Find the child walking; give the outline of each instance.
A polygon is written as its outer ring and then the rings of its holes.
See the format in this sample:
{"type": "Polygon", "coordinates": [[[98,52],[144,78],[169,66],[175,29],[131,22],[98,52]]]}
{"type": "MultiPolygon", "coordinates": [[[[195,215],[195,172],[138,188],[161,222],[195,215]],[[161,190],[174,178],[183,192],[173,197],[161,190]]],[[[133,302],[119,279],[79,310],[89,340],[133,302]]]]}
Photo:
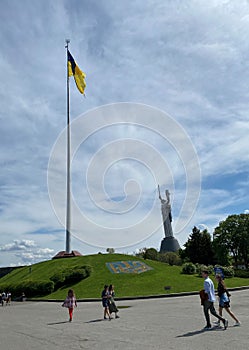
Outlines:
{"type": "Polygon", "coordinates": [[[69,311],[69,322],[72,322],[73,317],[73,313],[74,307],[77,307],[77,301],[73,290],[71,289],[69,289],[68,294],[65,300],[62,305],[63,307],[67,307],[69,311]]]}

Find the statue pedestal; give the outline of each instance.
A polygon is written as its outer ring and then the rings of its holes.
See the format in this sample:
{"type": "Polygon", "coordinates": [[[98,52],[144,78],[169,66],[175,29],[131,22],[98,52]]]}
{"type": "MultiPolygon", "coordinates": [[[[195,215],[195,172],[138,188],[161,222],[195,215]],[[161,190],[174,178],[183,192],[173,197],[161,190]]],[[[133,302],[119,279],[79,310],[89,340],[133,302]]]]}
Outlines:
{"type": "Polygon", "coordinates": [[[175,252],[179,250],[180,248],[180,246],[177,240],[173,237],[165,237],[161,242],[160,253],[173,252],[175,252]]]}

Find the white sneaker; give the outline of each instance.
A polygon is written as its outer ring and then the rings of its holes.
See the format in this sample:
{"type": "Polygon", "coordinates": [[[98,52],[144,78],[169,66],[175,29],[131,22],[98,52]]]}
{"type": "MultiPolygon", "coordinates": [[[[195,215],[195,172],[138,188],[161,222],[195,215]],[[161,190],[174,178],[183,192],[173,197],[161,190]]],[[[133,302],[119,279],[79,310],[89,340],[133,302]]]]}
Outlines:
{"type": "Polygon", "coordinates": [[[236,322],[234,325],[236,328],[236,326],[240,326],[242,324],[240,322],[236,322]]]}

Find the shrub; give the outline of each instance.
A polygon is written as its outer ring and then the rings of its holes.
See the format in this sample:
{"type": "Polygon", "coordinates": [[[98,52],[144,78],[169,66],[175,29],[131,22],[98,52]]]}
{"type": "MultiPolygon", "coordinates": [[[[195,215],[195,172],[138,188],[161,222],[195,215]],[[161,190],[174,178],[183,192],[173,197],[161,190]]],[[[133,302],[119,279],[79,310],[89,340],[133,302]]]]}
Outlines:
{"type": "Polygon", "coordinates": [[[230,267],[223,267],[223,269],[224,277],[229,278],[234,277],[234,269],[231,265],[230,267]]]}
{"type": "Polygon", "coordinates": [[[64,286],[77,283],[82,280],[90,276],[92,270],[91,266],[84,266],[80,267],[77,267],[73,269],[70,269],[62,270],[58,272],[49,279],[54,282],[55,286],[55,290],[56,290],[61,287],[64,286]]]}
{"type": "Polygon", "coordinates": [[[236,270],[234,271],[234,275],[235,277],[244,278],[249,278],[249,270],[236,270]]]}
{"type": "Polygon", "coordinates": [[[11,291],[13,299],[17,297],[20,297],[22,293],[25,293],[26,297],[44,296],[45,295],[52,293],[54,290],[54,282],[52,281],[42,281],[24,280],[24,281],[11,285],[2,285],[0,286],[1,290],[11,291]]]}
{"type": "Polygon", "coordinates": [[[215,269],[216,268],[221,268],[223,270],[224,278],[230,278],[234,276],[234,270],[233,266],[227,266],[215,265],[213,272],[215,269]]]}
{"type": "Polygon", "coordinates": [[[202,276],[202,272],[203,270],[207,270],[209,275],[212,275],[214,273],[214,269],[212,265],[207,266],[202,264],[196,264],[196,271],[199,276],[202,276]]]}
{"type": "Polygon", "coordinates": [[[65,279],[65,273],[64,273],[61,271],[57,273],[50,278],[50,280],[54,282],[54,286],[55,290],[56,290],[62,286],[63,286],[65,279]]]}
{"type": "Polygon", "coordinates": [[[65,275],[65,279],[64,283],[67,284],[73,284],[78,282],[90,276],[92,270],[90,266],[83,266],[80,268],[78,268],[71,270],[66,271],[65,275]]]}
{"type": "Polygon", "coordinates": [[[169,264],[171,266],[176,265],[178,266],[182,264],[182,263],[181,259],[177,253],[171,252],[168,252],[164,253],[160,253],[159,256],[159,261],[162,262],[169,264]]]}
{"type": "Polygon", "coordinates": [[[8,283],[4,283],[0,284],[0,291],[11,292],[13,299],[20,297],[24,293],[28,298],[40,296],[44,296],[50,294],[54,291],[61,287],[76,283],[89,276],[90,276],[92,270],[91,266],[76,266],[75,268],[71,269],[60,270],[49,279],[51,280],[36,280],[28,279],[12,284],[8,283]]]}
{"type": "Polygon", "coordinates": [[[182,269],[182,273],[185,274],[191,275],[196,273],[196,267],[193,263],[189,262],[191,263],[186,263],[184,264],[182,269]]]}
{"type": "Polygon", "coordinates": [[[75,269],[70,271],[68,271],[65,276],[64,284],[73,284],[78,282],[82,280],[87,277],[88,277],[87,273],[86,273],[85,269],[75,269]]]}
{"type": "Polygon", "coordinates": [[[145,259],[154,260],[158,260],[159,253],[158,252],[155,248],[149,248],[145,250],[143,258],[145,259]]]}

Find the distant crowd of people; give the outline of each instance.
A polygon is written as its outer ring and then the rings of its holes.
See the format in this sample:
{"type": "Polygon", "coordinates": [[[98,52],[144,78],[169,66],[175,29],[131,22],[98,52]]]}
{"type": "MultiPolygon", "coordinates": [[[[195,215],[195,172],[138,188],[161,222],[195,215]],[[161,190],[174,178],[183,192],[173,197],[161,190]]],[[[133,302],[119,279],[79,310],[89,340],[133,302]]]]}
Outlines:
{"type": "MultiPolygon", "coordinates": [[[[12,292],[6,292],[8,293],[3,292],[1,293],[0,294],[0,303],[2,306],[7,305],[5,306],[10,305],[11,305],[12,298],[11,293],[12,292]]],[[[27,299],[24,292],[23,292],[20,297],[16,297],[15,296],[14,301],[26,301],[27,299]]]]}
{"type": "Polygon", "coordinates": [[[10,305],[11,303],[11,293],[9,292],[5,293],[4,290],[1,294],[0,292],[0,302],[3,307],[5,303],[5,305],[10,305]]]}

